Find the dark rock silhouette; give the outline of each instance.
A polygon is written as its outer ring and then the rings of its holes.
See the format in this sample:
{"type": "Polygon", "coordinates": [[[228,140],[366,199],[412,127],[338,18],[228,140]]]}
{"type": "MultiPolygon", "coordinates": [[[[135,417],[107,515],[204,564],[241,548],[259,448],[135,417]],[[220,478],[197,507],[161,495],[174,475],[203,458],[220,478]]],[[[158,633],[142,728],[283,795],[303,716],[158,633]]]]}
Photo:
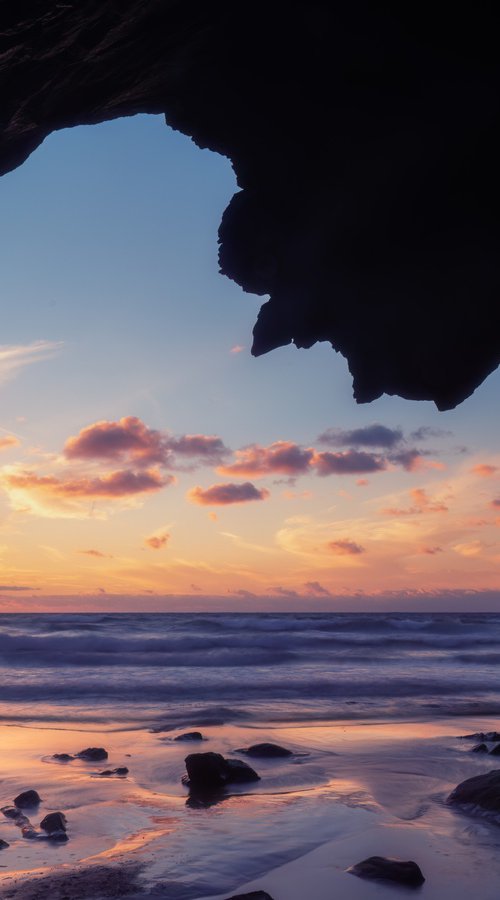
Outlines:
{"type": "Polygon", "coordinates": [[[495,731],[491,731],[486,733],[482,732],[475,733],[462,736],[462,739],[473,739],[482,742],[488,741],[486,742],[500,741],[500,733],[495,731]]]}
{"type": "Polygon", "coordinates": [[[413,887],[418,887],[424,883],[425,879],[418,865],[413,861],[405,861],[377,856],[373,856],[364,860],[348,869],[348,872],[362,878],[377,880],[387,880],[413,887]]]}
{"type": "Polygon", "coordinates": [[[59,812],[48,813],[40,823],[40,827],[49,834],[59,831],[66,831],[66,827],[67,821],[66,817],[63,813],[58,811],[59,812]]]}
{"type": "Polygon", "coordinates": [[[101,761],[107,759],[108,755],[107,751],[103,748],[99,748],[89,747],[79,752],[75,757],[89,761],[101,761]]]}
{"type": "Polygon", "coordinates": [[[107,769],[96,774],[100,777],[122,776],[126,776],[130,770],[126,767],[118,767],[112,770],[107,769]]]}
{"type": "Polygon", "coordinates": [[[249,766],[241,760],[226,759],[220,754],[212,752],[191,754],[186,757],[185,762],[187,773],[184,783],[194,792],[204,792],[217,791],[232,783],[245,783],[260,780],[260,776],[249,766]]]}
{"type": "Polygon", "coordinates": [[[52,758],[62,762],[67,762],[72,760],[76,758],[70,754],[66,753],[55,753],[52,758]]]}
{"type": "Polygon", "coordinates": [[[348,360],[357,402],[369,402],[385,392],[412,399],[433,399],[441,410],[451,408],[468,396],[500,362],[499,182],[497,175],[500,141],[498,85],[500,67],[493,6],[453,7],[453,14],[395,3],[330,4],[323,0],[299,0],[292,4],[255,0],[236,7],[228,0],[159,3],[155,0],[121,0],[119,8],[96,0],[65,3],[54,0],[5,0],[0,15],[0,173],[16,168],[53,130],[141,113],[164,113],[168,124],[232,160],[240,189],[225,211],[220,228],[220,270],[247,291],[271,297],[262,306],[254,332],[254,356],[290,343],[305,349],[326,340],[348,360]]]}
{"type": "Polygon", "coordinates": [[[474,776],[460,783],[451,793],[447,798],[447,802],[451,804],[462,804],[466,806],[474,805],[488,811],[500,812],[500,770],[491,770],[490,772],[474,776]]]}
{"type": "Polygon", "coordinates": [[[234,895],[227,900],[274,900],[267,892],[263,891],[256,891],[238,895],[234,895]]]}
{"type": "Polygon", "coordinates": [[[499,743],[489,751],[490,755],[500,755],[500,743],[499,743]]]}
{"type": "Polygon", "coordinates": [[[484,743],[480,743],[471,748],[471,752],[478,753],[488,753],[488,748],[486,744],[484,743]]]}
{"type": "Polygon", "coordinates": [[[21,793],[14,799],[14,803],[16,807],[21,808],[28,808],[38,806],[41,802],[41,798],[36,790],[31,789],[21,793]]]}
{"type": "Polygon", "coordinates": [[[182,742],[185,741],[187,742],[192,741],[202,741],[203,737],[202,733],[198,731],[194,731],[192,732],[188,732],[178,735],[174,739],[174,741],[182,742]]]}
{"type": "Polygon", "coordinates": [[[9,847],[10,846],[9,843],[2,839],[0,839],[0,849],[5,849],[9,847]]]}
{"type": "Polygon", "coordinates": [[[271,743],[259,743],[246,748],[238,749],[236,752],[242,753],[249,756],[264,758],[270,758],[289,757],[293,755],[292,752],[278,745],[271,743]]]}

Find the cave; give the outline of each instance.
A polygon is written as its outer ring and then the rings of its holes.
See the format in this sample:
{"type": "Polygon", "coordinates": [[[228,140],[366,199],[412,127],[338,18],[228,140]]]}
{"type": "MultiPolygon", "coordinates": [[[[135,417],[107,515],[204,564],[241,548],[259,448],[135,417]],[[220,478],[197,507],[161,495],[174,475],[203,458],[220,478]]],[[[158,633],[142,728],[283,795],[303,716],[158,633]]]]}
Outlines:
{"type": "Polygon", "coordinates": [[[18,167],[55,130],[143,113],[163,114],[168,125],[232,161],[239,188],[224,213],[219,231],[220,271],[249,292],[265,297],[253,332],[254,357],[291,343],[302,349],[324,340],[348,360],[356,402],[367,403],[385,394],[416,400],[433,400],[440,410],[451,409],[468,397],[500,363],[498,288],[500,276],[498,257],[499,58],[492,14],[487,6],[444,14],[424,5],[417,9],[393,2],[333,4],[320,0],[233,4],[223,0],[209,4],[188,0],[125,0],[105,4],[96,0],[6,0],[0,13],[0,175],[18,167]]]}

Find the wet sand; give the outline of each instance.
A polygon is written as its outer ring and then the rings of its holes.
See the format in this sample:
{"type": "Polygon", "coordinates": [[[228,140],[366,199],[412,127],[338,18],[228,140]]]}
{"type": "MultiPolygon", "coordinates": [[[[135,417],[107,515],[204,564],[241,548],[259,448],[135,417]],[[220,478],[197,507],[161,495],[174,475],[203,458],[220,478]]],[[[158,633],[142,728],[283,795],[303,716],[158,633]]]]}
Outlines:
{"type": "Polygon", "coordinates": [[[35,826],[50,811],[64,811],[68,821],[68,842],[27,841],[11,819],[0,817],[0,837],[11,845],[0,852],[0,896],[17,900],[96,900],[112,897],[167,897],[171,900],[227,897],[245,890],[266,889],[275,900],[330,900],[335,896],[353,900],[392,896],[408,897],[408,888],[364,881],[347,873],[347,868],[369,855],[384,855],[416,860],[427,879],[418,892],[423,898],[496,900],[500,875],[500,826],[485,819],[469,817],[447,807],[445,797],[456,784],[472,775],[500,767],[496,759],[470,753],[471,743],[457,738],[464,733],[498,728],[497,720],[456,720],[427,723],[333,723],[251,727],[228,725],[200,727],[207,739],[200,745],[174,742],[176,731],[155,733],[134,727],[51,725],[31,727],[5,725],[0,728],[0,806],[10,805],[19,792],[34,787],[43,799],[38,809],[26,811],[35,826]],[[262,777],[255,785],[237,785],[210,805],[187,806],[188,792],[181,783],[186,753],[209,750],[244,759],[235,749],[266,740],[288,746],[296,755],[286,760],[249,760],[262,777]],[[110,756],[105,762],[56,762],[51,755],[62,752],[74,753],[88,746],[105,746],[110,756]],[[100,778],[97,772],[125,765],[130,769],[127,778],[100,778]]]}

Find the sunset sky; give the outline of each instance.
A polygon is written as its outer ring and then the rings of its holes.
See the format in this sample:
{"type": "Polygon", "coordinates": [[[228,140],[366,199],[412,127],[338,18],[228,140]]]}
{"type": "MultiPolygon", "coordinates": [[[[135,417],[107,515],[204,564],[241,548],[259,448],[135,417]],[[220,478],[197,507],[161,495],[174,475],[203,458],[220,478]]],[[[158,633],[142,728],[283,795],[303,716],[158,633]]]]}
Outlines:
{"type": "MultiPolygon", "coordinates": [[[[433,405],[387,397],[366,406],[355,405],[346,361],[324,343],[306,352],[287,347],[255,360],[250,356],[251,332],[262,298],[247,294],[217,271],[217,230],[222,212],[237,188],[230,163],[167,128],[161,117],[141,117],[53,134],[20,169],[0,179],[3,315],[0,338],[0,606],[1,610],[67,609],[342,608],[381,609],[386,602],[418,608],[500,609],[500,467],[498,402],[500,377],[497,372],[459,409],[439,414],[433,405]]],[[[408,342],[418,342],[433,323],[420,320],[417,308],[408,342]]]]}

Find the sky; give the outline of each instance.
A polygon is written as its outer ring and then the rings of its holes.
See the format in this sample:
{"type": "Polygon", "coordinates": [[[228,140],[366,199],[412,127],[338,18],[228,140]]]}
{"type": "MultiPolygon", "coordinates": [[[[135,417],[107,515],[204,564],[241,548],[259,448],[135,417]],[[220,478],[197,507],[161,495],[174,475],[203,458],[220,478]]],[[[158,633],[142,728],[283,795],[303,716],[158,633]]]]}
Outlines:
{"type": "MultiPolygon", "coordinates": [[[[0,340],[0,611],[120,609],[128,610],[213,609],[423,609],[500,610],[500,465],[498,407],[500,373],[495,373],[458,409],[439,414],[433,404],[386,397],[367,405],[355,405],[346,361],[325,342],[305,352],[290,346],[254,360],[250,353],[252,327],[264,298],[247,294],[217,271],[217,229],[223,211],[237,187],[230,162],[166,127],[162,116],[138,116],[97,126],[68,129],[51,135],[23,166],[0,179],[0,223],[4,309],[0,340]]],[[[433,322],[420,321],[417,309],[410,341],[422,340],[433,322]]]]}

